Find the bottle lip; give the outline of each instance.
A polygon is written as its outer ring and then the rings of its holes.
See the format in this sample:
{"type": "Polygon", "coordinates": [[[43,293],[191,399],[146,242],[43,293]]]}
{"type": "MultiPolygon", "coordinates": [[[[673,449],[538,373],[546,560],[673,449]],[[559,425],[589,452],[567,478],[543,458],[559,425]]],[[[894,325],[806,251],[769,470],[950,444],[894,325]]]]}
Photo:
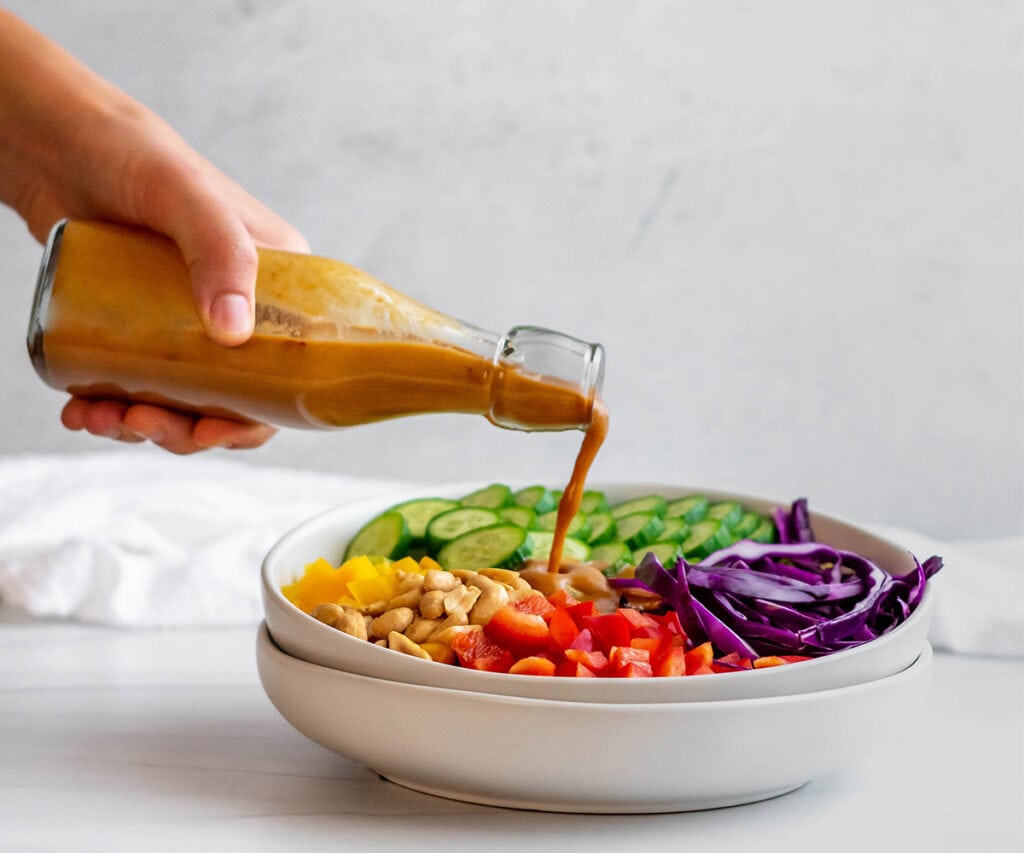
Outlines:
{"type": "Polygon", "coordinates": [[[60,256],[60,252],[63,235],[68,219],[62,219],[53,226],[45,243],[36,283],[26,340],[29,356],[36,371],[44,381],[48,381],[49,377],[43,343],[45,335],[44,321],[48,312],[55,275],[60,256]]]}

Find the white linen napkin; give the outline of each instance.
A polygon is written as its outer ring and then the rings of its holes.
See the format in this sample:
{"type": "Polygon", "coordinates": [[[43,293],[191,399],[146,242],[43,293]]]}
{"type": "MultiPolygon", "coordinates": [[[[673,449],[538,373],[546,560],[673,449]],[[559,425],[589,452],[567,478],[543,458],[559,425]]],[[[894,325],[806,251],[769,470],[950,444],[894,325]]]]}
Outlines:
{"type": "Polygon", "coordinates": [[[181,458],[147,448],[86,454],[25,456],[0,460],[0,600],[34,614],[125,626],[161,626],[255,624],[262,616],[259,575],[262,558],[280,536],[308,517],[346,502],[398,489],[409,484],[254,465],[207,454],[181,458]]]}
{"type": "MultiPolygon", "coordinates": [[[[258,572],[263,556],[283,533],[308,517],[346,502],[395,490],[411,484],[264,466],[207,454],[180,458],[145,447],[85,454],[24,456],[0,459],[0,600],[36,615],[124,626],[163,626],[255,624],[262,616],[258,572]]],[[[924,559],[937,553],[946,564],[935,578],[936,604],[931,640],[937,649],[968,654],[1024,657],[1024,536],[996,541],[942,543],[911,531],[865,525],[924,559]]]]}

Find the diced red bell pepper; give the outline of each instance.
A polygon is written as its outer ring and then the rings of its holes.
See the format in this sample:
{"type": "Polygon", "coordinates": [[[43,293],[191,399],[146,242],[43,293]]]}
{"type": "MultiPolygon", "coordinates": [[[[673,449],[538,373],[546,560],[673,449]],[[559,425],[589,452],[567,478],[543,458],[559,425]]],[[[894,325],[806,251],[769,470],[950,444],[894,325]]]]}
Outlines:
{"type": "Polygon", "coordinates": [[[710,642],[706,642],[697,646],[685,653],[686,675],[702,674],[714,672],[711,667],[713,659],[713,650],[710,642]]]}
{"type": "Polygon", "coordinates": [[[666,638],[636,637],[635,635],[630,642],[630,647],[636,649],[643,649],[647,651],[652,659],[665,648],[669,646],[670,640],[666,638]]]}
{"type": "Polygon", "coordinates": [[[650,660],[650,653],[645,649],[617,646],[611,649],[609,656],[609,662],[615,674],[620,677],[649,677],[654,676],[650,660]]]}
{"type": "Polygon", "coordinates": [[[660,620],[662,625],[671,635],[681,637],[685,642],[686,634],[681,625],[677,611],[671,610],[663,614],[660,620]]]}
{"type": "Polygon", "coordinates": [[[518,674],[538,676],[554,676],[556,668],[555,663],[551,659],[539,656],[529,656],[520,659],[513,664],[509,670],[509,674],[518,674]]]}
{"type": "Polygon", "coordinates": [[[570,605],[565,608],[580,630],[586,627],[585,622],[586,618],[596,615],[597,611],[595,601],[590,599],[570,605]]]}
{"type": "Polygon", "coordinates": [[[547,597],[548,602],[555,607],[565,608],[575,604],[576,600],[570,596],[564,588],[560,588],[547,597]]]}
{"type": "Polygon", "coordinates": [[[568,648],[588,652],[592,652],[598,649],[598,642],[593,633],[589,628],[584,628],[578,634],[574,640],[569,644],[568,648]]]}
{"type": "Polygon", "coordinates": [[[746,657],[741,656],[738,652],[732,652],[714,660],[711,665],[712,670],[719,673],[730,672],[752,668],[753,664],[751,659],[746,657]]]}
{"type": "Polygon", "coordinates": [[[572,618],[564,607],[556,607],[550,618],[549,628],[552,645],[560,651],[570,647],[581,632],[572,618]]]}
{"type": "Polygon", "coordinates": [[[556,607],[549,602],[545,596],[537,594],[530,594],[509,604],[520,612],[539,616],[546,620],[550,618],[556,607]]]}
{"type": "Polygon", "coordinates": [[[608,652],[615,646],[629,646],[631,637],[630,632],[630,623],[619,613],[592,616],[585,619],[585,624],[591,630],[603,649],[608,652]]]}
{"type": "Polygon", "coordinates": [[[607,656],[602,652],[598,650],[589,651],[571,648],[565,651],[565,656],[568,661],[582,665],[597,675],[601,675],[609,666],[609,662],[607,656]]]}
{"type": "Polygon", "coordinates": [[[587,677],[591,678],[596,677],[595,672],[583,664],[566,659],[556,665],[556,675],[566,677],[576,677],[580,678],[587,677]]]}
{"type": "Polygon", "coordinates": [[[517,658],[545,650],[550,638],[550,630],[543,616],[531,611],[531,599],[540,599],[546,606],[551,607],[542,596],[530,596],[505,605],[499,609],[484,627],[484,633],[493,641],[512,652],[517,658]]]}
{"type": "Polygon", "coordinates": [[[772,655],[758,657],[753,660],[753,668],[757,669],[783,665],[810,659],[809,657],[796,655],[772,655]]]}
{"type": "Polygon", "coordinates": [[[652,667],[655,675],[661,677],[670,677],[683,676],[687,675],[686,662],[686,650],[681,646],[669,645],[664,647],[661,653],[652,656],[652,667]]]}
{"type": "Polygon", "coordinates": [[[633,608],[618,608],[616,612],[630,623],[631,628],[660,628],[660,623],[654,617],[633,608]]]}
{"type": "Polygon", "coordinates": [[[459,632],[452,640],[452,648],[462,667],[491,672],[507,672],[516,660],[511,653],[492,640],[481,630],[459,632]]]}

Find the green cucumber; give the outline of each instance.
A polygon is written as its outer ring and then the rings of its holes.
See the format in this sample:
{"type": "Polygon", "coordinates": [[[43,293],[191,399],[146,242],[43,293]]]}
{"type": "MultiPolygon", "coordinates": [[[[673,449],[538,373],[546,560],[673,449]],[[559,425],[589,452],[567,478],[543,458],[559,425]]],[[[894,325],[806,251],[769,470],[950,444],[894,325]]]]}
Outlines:
{"type": "Polygon", "coordinates": [[[704,517],[710,520],[717,520],[721,522],[723,526],[731,530],[742,519],[744,512],[743,508],[737,501],[723,501],[710,505],[704,517]]]}
{"type": "Polygon", "coordinates": [[[557,508],[558,500],[554,493],[546,487],[541,485],[536,485],[522,488],[514,494],[514,501],[517,505],[531,508],[538,514],[542,514],[557,508]]]}
{"type": "Polygon", "coordinates": [[[515,500],[509,486],[501,483],[493,483],[464,496],[460,501],[463,506],[472,507],[480,507],[494,509],[514,504],[515,500]]]}
{"type": "Polygon", "coordinates": [[[588,515],[587,520],[590,525],[590,534],[586,542],[592,546],[603,544],[614,540],[617,535],[617,523],[609,511],[600,511],[588,515]]]}
{"type": "Polygon", "coordinates": [[[436,551],[445,544],[470,530],[493,525],[501,521],[501,518],[496,510],[480,507],[467,507],[463,506],[441,513],[433,518],[427,526],[426,534],[428,545],[436,551]]]}
{"type": "Polygon", "coordinates": [[[604,492],[593,490],[584,491],[581,498],[580,511],[589,516],[601,512],[606,512],[609,508],[604,492]]]}
{"type": "Polygon", "coordinates": [[[616,570],[631,559],[630,549],[621,541],[612,541],[592,547],[590,557],[591,561],[607,563],[609,570],[616,570]]]}
{"type": "Polygon", "coordinates": [[[403,515],[399,511],[388,510],[372,519],[357,532],[346,549],[344,559],[346,560],[356,556],[375,556],[390,559],[398,559],[404,555],[411,542],[411,536],[409,526],[403,515]]]}
{"type": "Polygon", "coordinates": [[[401,513],[407,522],[412,540],[417,543],[424,541],[428,524],[432,518],[441,513],[459,506],[458,501],[450,499],[436,498],[422,498],[409,500],[393,506],[390,510],[401,513]]]}
{"type": "Polygon", "coordinates": [[[688,537],[690,530],[690,525],[680,516],[674,517],[667,517],[663,519],[664,529],[658,538],[663,542],[680,542],[688,537]]]}
{"type": "Polygon", "coordinates": [[[709,504],[707,497],[703,495],[693,495],[670,501],[667,506],[666,517],[680,517],[692,524],[702,519],[707,511],[709,504]]]}
{"type": "Polygon", "coordinates": [[[515,505],[501,508],[496,512],[505,520],[518,524],[523,527],[529,529],[533,528],[536,523],[536,513],[533,508],[526,506],[515,505]]]}
{"type": "Polygon", "coordinates": [[[617,536],[632,550],[658,540],[665,526],[661,518],[653,511],[642,511],[632,513],[616,519],[618,531],[617,536]]]}
{"type": "Polygon", "coordinates": [[[756,531],[761,522],[763,517],[754,512],[745,512],[737,524],[732,529],[732,535],[736,540],[747,539],[756,531]]]}
{"type": "Polygon", "coordinates": [[[501,568],[518,569],[534,550],[534,544],[528,531],[519,525],[509,522],[501,522],[494,525],[471,530],[445,544],[438,553],[437,561],[445,570],[491,568],[501,568]]]}
{"type": "Polygon", "coordinates": [[[732,538],[729,529],[716,519],[705,519],[692,526],[690,535],[682,544],[683,551],[687,558],[696,558],[701,559],[722,548],[731,544],[732,538]]]}
{"type": "Polygon", "coordinates": [[[673,567],[678,557],[683,556],[680,544],[676,542],[659,541],[635,550],[631,556],[633,563],[637,564],[649,553],[653,552],[656,558],[667,568],[673,567]]]}
{"type": "Polygon", "coordinates": [[[775,524],[770,518],[763,518],[758,527],[748,538],[753,541],[766,544],[772,543],[776,541],[777,531],[775,524]]]}
{"type": "MultiPolygon", "coordinates": [[[[586,516],[578,512],[571,520],[567,529],[567,535],[585,541],[589,539],[591,532],[591,526],[586,516]]],[[[553,531],[557,523],[558,509],[538,516],[536,523],[536,529],[540,530],[553,531]]]]}
{"type": "Polygon", "coordinates": [[[665,498],[659,495],[648,495],[618,503],[610,508],[612,515],[617,519],[640,512],[648,512],[656,514],[660,517],[664,516],[667,506],[667,502],[665,498]]]}
{"type": "MultiPolygon", "coordinates": [[[[562,560],[568,562],[588,562],[592,557],[592,551],[586,543],[573,537],[567,536],[564,542],[562,560]]],[[[540,560],[546,560],[549,556],[554,536],[553,532],[540,530],[529,532],[534,546],[530,558],[540,560]]]]}

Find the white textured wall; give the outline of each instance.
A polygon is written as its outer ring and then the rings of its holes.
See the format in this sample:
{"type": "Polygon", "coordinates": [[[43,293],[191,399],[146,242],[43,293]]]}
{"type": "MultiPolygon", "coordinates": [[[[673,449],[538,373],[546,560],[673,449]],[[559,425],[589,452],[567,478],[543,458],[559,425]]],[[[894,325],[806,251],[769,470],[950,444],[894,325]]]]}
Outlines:
{"type": "MultiPolygon", "coordinates": [[[[609,353],[606,392],[614,421],[595,477],[659,479],[736,488],[784,498],[806,495],[820,509],[956,537],[1010,534],[1024,527],[1021,6],[1019,2],[852,2],[416,2],[172,2],[20,0],[6,4],[164,116],[200,150],[300,227],[318,252],[350,261],[455,316],[493,328],[531,321],[604,342],[609,353]]],[[[506,434],[475,418],[437,415],[329,434],[283,434],[248,459],[418,480],[525,476],[560,482],[567,474],[579,436],[506,434]]],[[[102,441],[61,431],[57,418],[62,399],[35,379],[22,340],[39,251],[12,213],[0,212],[0,270],[9,308],[2,319],[5,386],[0,421],[0,452],[96,450],[102,441]]]]}

